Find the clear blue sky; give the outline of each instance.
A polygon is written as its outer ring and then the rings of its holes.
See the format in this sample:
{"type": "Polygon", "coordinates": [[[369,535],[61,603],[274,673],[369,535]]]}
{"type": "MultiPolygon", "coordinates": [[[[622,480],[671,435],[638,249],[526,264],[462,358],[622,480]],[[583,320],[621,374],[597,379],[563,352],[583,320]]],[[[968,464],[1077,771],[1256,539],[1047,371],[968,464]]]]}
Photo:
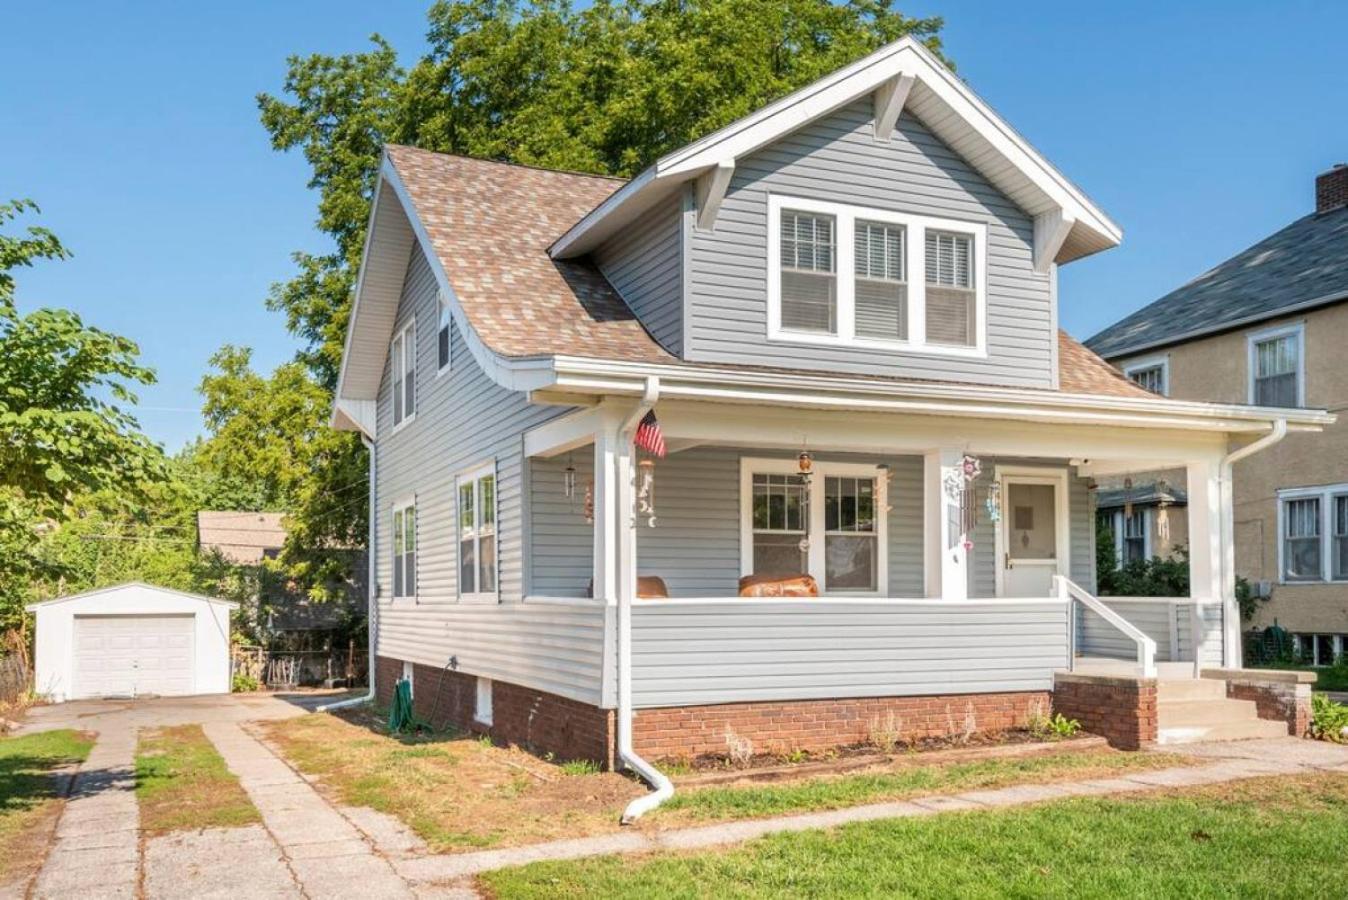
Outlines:
{"type": "MultiPolygon", "coordinates": [[[[196,388],[212,352],[225,342],[252,346],[257,364],[268,369],[294,353],[282,319],[262,305],[269,285],[290,275],[290,251],[323,249],[302,157],[273,153],[257,120],[254,94],[279,89],[287,54],[358,51],[374,30],[386,35],[408,63],[422,52],[426,0],[372,3],[343,0],[239,0],[227,5],[168,3],[32,3],[7,9],[0,47],[7,74],[0,88],[0,197],[32,197],[76,257],[20,274],[20,304],[71,306],[95,324],[137,339],[160,384],[143,392],[140,419],[151,436],[175,450],[200,430],[196,388]]],[[[1003,3],[923,0],[905,7],[910,13],[945,15],[947,49],[973,87],[1124,227],[1124,246],[1062,269],[1060,314],[1065,328],[1083,338],[1311,209],[1313,175],[1348,156],[1348,70],[1343,66],[1343,8],[1331,3],[1003,3]]]]}

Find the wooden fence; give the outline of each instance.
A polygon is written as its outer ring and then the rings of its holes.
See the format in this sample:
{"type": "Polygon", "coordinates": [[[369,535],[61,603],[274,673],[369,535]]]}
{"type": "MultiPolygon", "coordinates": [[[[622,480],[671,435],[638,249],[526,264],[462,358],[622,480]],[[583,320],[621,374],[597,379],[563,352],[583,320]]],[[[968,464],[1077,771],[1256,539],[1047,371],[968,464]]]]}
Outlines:
{"type": "Polygon", "coordinates": [[[31,674],[23,655],[16,653],[0,655],[0,707],[17,703],[26,696],[30,685],[31,674]]]}
{"type": "Polygon", "coordinates": [[[232,649],[233,674],[251,677],[260,685],[273,689],[282,689],[298,687],[354,687],[366,684],[367,662],[364,652],[357,652],[354,648],[326,651],[270,651],[260,647],[236,646],[232,649]]]}

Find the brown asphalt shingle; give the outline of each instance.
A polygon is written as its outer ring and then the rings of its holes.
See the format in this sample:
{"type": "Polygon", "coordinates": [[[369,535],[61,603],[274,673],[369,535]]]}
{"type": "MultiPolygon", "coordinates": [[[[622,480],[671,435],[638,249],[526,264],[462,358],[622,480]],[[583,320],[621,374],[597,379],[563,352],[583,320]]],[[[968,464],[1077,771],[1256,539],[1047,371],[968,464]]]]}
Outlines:
{"type": "MultiPolygon", "coordinates": [[[[679,364],[680,360],[666,351],[652,338],[620,296],[594,266],[583,260],[552,260],[547,248],[576,222],[625,183],[621,180],[448,155],[390,144],[386,152],[405,187],[438,258],[478,337],[498,355],[516,358],[562,355],[636,362],[679,364]]],[[[1139,397],[1153,397],[1069,336],[1059,332],[1061,392],[1139,397]]],[[[761,370],[747,365],[717,368],[761,370]]]]}

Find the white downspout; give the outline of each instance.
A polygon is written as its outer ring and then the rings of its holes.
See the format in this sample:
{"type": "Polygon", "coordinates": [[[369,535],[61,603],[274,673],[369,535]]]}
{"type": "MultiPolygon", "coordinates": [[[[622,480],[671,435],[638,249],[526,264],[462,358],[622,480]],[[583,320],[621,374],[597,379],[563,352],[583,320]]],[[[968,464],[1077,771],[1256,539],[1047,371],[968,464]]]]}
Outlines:
{"type": "Polygon", "coordinates": [[[375,699],[376,683],[375,639],[376,635],[376,513],[376,457],[375,443],[362,433],[362,442],[367,450],[369,461],[369,481],[367,559],[367,653],[368,657],[367,674],[368,690],[364,696],[322,705],[315,708],[315,712],[328,712],[370,702],[375,699]]]}
{"type": "MultiPolygon", "coordinates": [[[[1222,601],[1224,605],[1224,650],[1223,663],[1228,668],[1240,668],[1243,664],[1239,607],[1235,600],[1233,489],[1233,464],[1281,442],[1289,432],[1286,418],[1273,420],[1272,432],[1227,454],[1220,462],[1218,475],[1219,491],[1222,601]]],[[[1201,641],[1196,641],[1196,669],[1201,658],[1201,641]]],[[[1200,610],[1198,628],[1202,627],[1200,610]]]]}
{"type": "Polygon", "coordinates": [[[669,778],[636,753],[633,746],[632,655],[632,601],[636,591],[636,551],[630,520],[634,510],[631,437],[639,422],[658,400],[660,388],[659,378],[647,377],[645,392],[641,402],[619,427],[618,436],[617,523],[618,527],[617,544],[620,569],[617,579],[618,753],[621,762],[650,784],[655,790],[629,803],[621,817],[622,824],[630,824],[674,795],[674,787],[669,778]]]}

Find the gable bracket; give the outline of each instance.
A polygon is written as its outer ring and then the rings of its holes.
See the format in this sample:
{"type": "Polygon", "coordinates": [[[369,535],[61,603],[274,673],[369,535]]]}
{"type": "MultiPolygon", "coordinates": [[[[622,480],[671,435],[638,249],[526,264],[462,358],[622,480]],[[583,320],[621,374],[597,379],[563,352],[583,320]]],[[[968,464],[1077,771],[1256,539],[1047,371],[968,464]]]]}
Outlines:
{"type": "Polygon", "coordinates": [[[698,177],[696,185],[697,214],[696,223],[698,229],[706,231],[712,229],[735,170],[734,160],[719,162],[714,168],[698,177]]]}
{"type": "Polygon", "coordinates": [[[901,74],[881,84],[873,94],[875,115],[874,116],[875,138],[886,143],[890,140],[915,79],[913,74],[901,74]]]}
{"type": "Polygon", "coordinates": [[[1075,223],[1075,219],[1058,208],[1035,216],[1034,223],[1034,254],[1033,269],[1040,274],[1047,274],[1075,223]]]}

